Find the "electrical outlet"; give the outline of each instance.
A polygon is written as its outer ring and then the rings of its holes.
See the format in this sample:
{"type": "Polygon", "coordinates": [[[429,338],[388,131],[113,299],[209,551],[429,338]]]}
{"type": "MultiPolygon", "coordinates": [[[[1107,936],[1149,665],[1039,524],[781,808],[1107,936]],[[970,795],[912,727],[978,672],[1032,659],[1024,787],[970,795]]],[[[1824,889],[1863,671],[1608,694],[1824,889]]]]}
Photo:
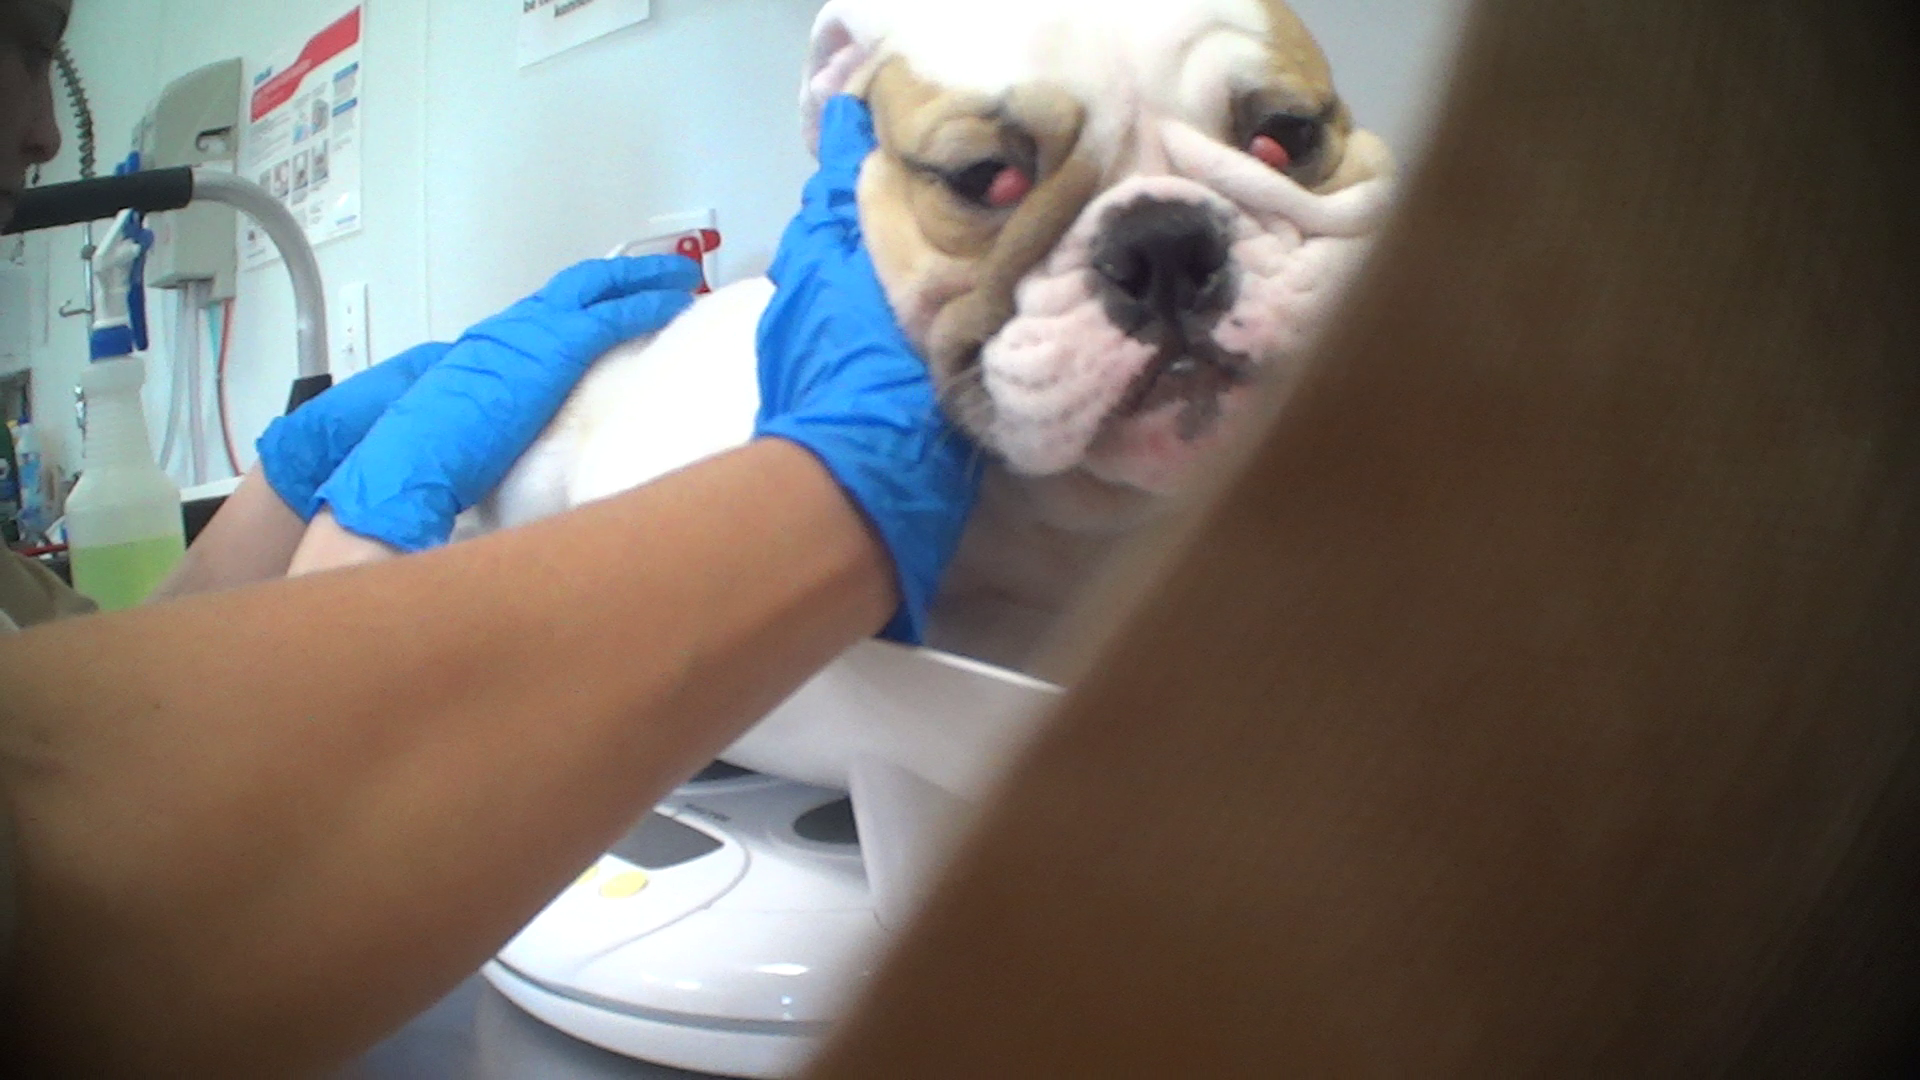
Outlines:
{"type": "Polygon", "coordinates": [[[332,359],[333,373],[337,379],[342,379],[367,368],[371,363],[369,349],[368,287],[363,281],[343,286],[340,290],[337,317],[330,329],[335,344],[332,359]]]}

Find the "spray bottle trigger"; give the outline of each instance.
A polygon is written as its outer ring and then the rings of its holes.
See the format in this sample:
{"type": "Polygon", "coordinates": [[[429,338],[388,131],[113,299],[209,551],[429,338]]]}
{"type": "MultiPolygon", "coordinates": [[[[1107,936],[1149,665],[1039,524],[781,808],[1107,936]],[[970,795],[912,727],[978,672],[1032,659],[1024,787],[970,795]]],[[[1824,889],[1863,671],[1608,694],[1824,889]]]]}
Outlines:
{"type": "Polygon", "coordinates": [[[107,239],[93,255],[94,285],[92,332],[92,359],[103,360],[148,348],[144,279],[144,260],[154,238],[136,211],[126,210],[117,217],[107,239]]]}
{"type": "Polygon", "coordinates": [[[143,352],[150,348],[146,291],[144,277],[146,262],[155,242],[155,233],[146,227],[142,216],[136,214],[131,224],[139,250],[131,268],[129,283],[129,317],[136,350],[143,352]]]}

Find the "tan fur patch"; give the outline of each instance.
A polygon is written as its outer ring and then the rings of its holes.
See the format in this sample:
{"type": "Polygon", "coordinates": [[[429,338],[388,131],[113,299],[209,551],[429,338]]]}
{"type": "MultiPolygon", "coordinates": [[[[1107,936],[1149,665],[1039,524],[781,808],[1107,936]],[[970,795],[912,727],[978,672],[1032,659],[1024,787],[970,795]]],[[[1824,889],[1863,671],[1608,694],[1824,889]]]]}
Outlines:
{"type": "Polygon", "coordinates": [[[1261,0],[1269,15],[1274,77],[1279,82],[1295,85],[1313,100],[1325,101],[1333,96],[1333,80],[1330,64],[1317,41],[1299,17],[1284,0],[1261,0]]]}
{"type": "MultiPolygon", "coordinates": [[[[1123,152],[1112,162],[1099,160],[1080,144],[1087,109],[1060,88],[1037,85],[1018,88],[1001,99],[947,89],[922,77],[901,57],[872,60],[858,81],[873,110],[880,148],[862,173],[860,199],[867,246],[908,336],[927,358],[949,415],[978,436],[992,420],[993,406],[978,378],[978,350],[1013,317],[1015,286],[1054,249],[1091,200],[1135,160],[1123,152]],[[1038,185],[1017,209],[993,211],[955,196],[943,174],[996,158],[1033,167],[1038,185]]],[[[1007,594],[1049,611],[1062,609],[1116,533],[1139,528],[1155,500],[1075,469],[1055,477],[988,484],[948,583],[948,594],[1007,594]],[[1026,551],[1031,566],[1009,565],[1007,551],[1026,551]]],[[[1272,68],[1264,84],[1234,101],[1227,139],[1245,144],[1253,129],[1277,114],[1322,120],[1325,136],[1316,153],[1297,162],[1289,175],[1308,188],[1329,193],[1391,171],[1391,155],[1377,137],[1359,130],[1334,90],[1329,63],[1299,18],[1279,0],[1272,0],[1272,68]]],[[[1023,642],[1015,654],[985,648],[1010,636],[999,623],[941,642],[965,653],[1015,664],[1031,661],[1023,642]]]]}
{"type": "MultiPolygon", "coordinates": [[[[1103,184],[1101,164],[1076,154],[1086,109],[1059,88],[1038,85],[1019,88],[1001,100],[943,88],[919,76],[905,59],[881,59],[860,81],[874,113],[881,150],[862,175],[861,206],[868,247],[912,340],[927,354],[937,379],[950,380],[969,370],[977,350],[1012,316],[1015,284],[1050,251],[1103,184]],[[1001,212],[969,204],[952,193],[939,173],[997,157],[1036,169],[1036,189],[1018,208],[1001,212]]],[[[1363,156],[1350,153],[1356,134],[1351,115],[1334,90],[1330,65],[1311,33],[1284,0],[1263,0],[1271,15],[1272,74],[1267,85],[1236,103],[1235,127],[1249,127],[1275,112],[1325,120],[1322,150],[1296,170],[1294,177],[1312,190],[1331,193],[1391,169],[1391,154],[1369,135],[1363,156]]]]}
{"type": "Polygon", "coordinates": [[[1330,64],[1319,44],[1297,14],[1282,0],[1261,0],[1269,14],[1272,61],[1268,84],[1251,97],[1252,105],[1305,117],[1319,117],[1325,122],[1325,143],[1319,155],[1292,174],[1302,185],[1320,193],[1330,193],[1379,174],[1380,168],[1356,169],[1348,167],[1348,145],[1355,132],[1354,118],[1337,93],[1330,64]]]}
{"type": "Polygon", "coordinates": [[[1021,87],[1000,100],[946,90],[919,77],[905,60],[892,59],[877,69],[868,91],[881,151],[864,171],[861,188],[862,217],[868,245],[881,276],[897,294],[916,298],[899,313],[910,335],[926,353],[937,378],[951,378],[970,365],[976,350],[1012,316],[1014,287],[1056,244],[1098,189],[1098,166],[1076,155],[1086,111],[1062,90],[1044,86],[1021,87]],[[997,156],[1036,171],[1033,192],[1015,209],[1002,211],[971,205],[950,190],[941,175],[997,156]]]}

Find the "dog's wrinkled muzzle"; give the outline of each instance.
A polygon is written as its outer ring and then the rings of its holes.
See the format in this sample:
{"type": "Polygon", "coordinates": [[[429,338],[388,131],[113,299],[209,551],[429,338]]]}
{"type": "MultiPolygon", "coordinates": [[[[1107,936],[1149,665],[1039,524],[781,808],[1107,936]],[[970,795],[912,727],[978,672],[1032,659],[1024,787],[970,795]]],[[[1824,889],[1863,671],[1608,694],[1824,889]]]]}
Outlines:
{"type": "Polygon", "coordinates": [[[1049,475],[1084,466],[1104,479],[1156,492],[1172,488],[1236,410],[1253,382],[1292,374],[1359,262],[1388,205],[1388,180],[1369,180],[1331,195],[1315,194],[1257,160],[1176,121],[1154,125],[1164,147],[1165,171],[1125,178],[1091,202],[1049,257],[1024,280],[1016,294],[1017,314],[982,351],[980,377],[994,408],[984,437],[1018,474],[1049,475]]]}

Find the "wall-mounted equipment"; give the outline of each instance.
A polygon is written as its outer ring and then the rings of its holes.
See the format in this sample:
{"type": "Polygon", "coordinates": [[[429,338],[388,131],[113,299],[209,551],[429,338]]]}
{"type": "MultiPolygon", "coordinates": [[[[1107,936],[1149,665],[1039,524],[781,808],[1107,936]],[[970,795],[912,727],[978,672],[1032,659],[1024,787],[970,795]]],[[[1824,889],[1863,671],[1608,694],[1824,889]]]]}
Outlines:
{"type": "MultiPolygon", "coordinates": [[[[242,62],[236,58],[205,66],[170,83],[140,126],[135,140],[140,170],[192,167],[232,171],[238,152],[243,82],[242,62]]],[[[236,211],[224,205],[205,203],[147,219],[156,237],[145,271],[148,286],[173,290],[197,281],[211,281],[211,300],[216,302],[234,297],[237,231],[236,211]]]]}
{"type": "MultiPolygon", "coordinates": [[[[84,548],[106,556],[104,577],[95,577],[95,598],[108,607],[135,602],[149,591],[183,547],[178,488],[154,465],[138,393],[144,381],[143,341],[134,300],[143,291],[138,282],[150,236],[140,225],[143,215],[162,215],[204,200],[237,209],[255,219],[279,248],[293,285],[299,375],[288,405],[289,412],[332,385],[327,366],[324,296],[318,264],[297,219],[267,191],[229,172],[211,168],[178,167],[31,189],[22,195],[11,221],[0,227],[0,236],[116,217],[109,244],[94,254],[93,358],[82,381],[89,407],[85,452],[86,470],[67,502],[67,537],[75,553],[75,584],[83,577],[80,554],[84,548]],[[143,499],[139,520],[130,520],[119,487],[140,486],[143,499]],[[149,506],[161,506],[161,513],[145,514],[149,506]],[[123,483],[134,472],[135,486],[123,483]]],[[[235,232],[228,230],[229,254],[235,232]]]]}

